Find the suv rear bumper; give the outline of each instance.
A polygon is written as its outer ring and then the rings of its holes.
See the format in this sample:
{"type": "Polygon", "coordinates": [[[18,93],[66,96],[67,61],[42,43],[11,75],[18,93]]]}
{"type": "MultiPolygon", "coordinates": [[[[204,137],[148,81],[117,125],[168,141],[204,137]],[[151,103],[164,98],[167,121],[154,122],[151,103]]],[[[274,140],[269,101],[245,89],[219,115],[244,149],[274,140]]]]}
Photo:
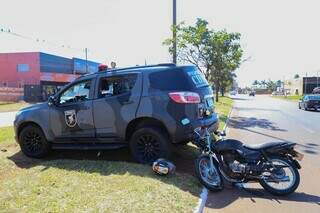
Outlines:
{"type": "Polygon", "coordinates": [[[201,126],[209,126],[209,132],[211,132],[212,133],[217,131],[219,126],[219,119],[217,114],[212,114],[211,116],[203,119],[201,119],[190,121],[190,123],[186,125],[180,124],[178,125],[176,130],[174,134],[173,135],[172,142],[175,143],[179,143],[191,141],[194,139],[194,129],[195,129],[201,126]]]}

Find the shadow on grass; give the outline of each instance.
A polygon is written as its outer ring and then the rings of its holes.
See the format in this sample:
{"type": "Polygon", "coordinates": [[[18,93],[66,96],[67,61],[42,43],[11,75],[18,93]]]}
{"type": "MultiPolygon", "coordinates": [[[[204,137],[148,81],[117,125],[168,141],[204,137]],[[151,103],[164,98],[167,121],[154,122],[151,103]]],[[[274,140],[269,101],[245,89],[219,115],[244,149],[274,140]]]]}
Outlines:
{"type": "Polygon", "coordinates": [[[25,169],[29,169],[38,166],[43,166],[42,172],[52,167],[72,171],[94,173],[98,173],[102,175],[112,175],[110,174],[122,175],[128,173],[137,176],[155,178],[167,184],[173,185],[184,191],[191,193],[193,195],[198,197],[202,186],[194,175],[194,160],[196,157],[198,152],[196,148],[192,146],[184,146],[180,145],[174,148],[174,158],[172,159],[176,166],[179,174],[172,176],[161,177],[152,172],[151,166],[136,164],[132,158],[129,149],[125,148],[114,150],[95,151],[91,150],[87,151],[71,150],[58,150],[52,151],[45,159],[35,159],[26,157],[20,150],[7,158],[13,162],[14,162],[17,167],[25,169]],[[121,166],[111,166],[116,164],[121,166]]]}
{"type": "Polygon", "coordinates": [[[206,207],[214,209],[221,209],[231,204],[235,201],[239,199],[249,199],[253,204],[259,201],[255,199],[265,199],[276,202],[273,205],[279,205],[283,204],[283,201],[300,202],[305,203],[309,203],[314,204],[318,206],[320,205],[320,198],[318,195],[314,195],[300,192],[296,192],[287,196],[274,196],[265,191],[265,190],[261,188],[237,187],[233,187],[235,188],[226,189],[220,192],[216,193],[210,193],[208,200],[206,204],[206,207]]]}

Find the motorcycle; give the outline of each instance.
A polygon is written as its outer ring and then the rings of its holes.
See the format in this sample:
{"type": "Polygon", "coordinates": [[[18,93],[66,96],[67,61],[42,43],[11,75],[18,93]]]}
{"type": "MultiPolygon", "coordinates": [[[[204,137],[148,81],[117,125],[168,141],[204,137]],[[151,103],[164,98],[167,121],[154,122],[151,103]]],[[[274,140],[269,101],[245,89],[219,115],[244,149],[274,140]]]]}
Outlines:
{"type": "Polygon", "coordinates": [[[218,191],[223,189],[223,182],[225,180],[231,183],[236,183],[259,182],[263,188],[272,194],[277,195],[287,195],[294,192],[300,184],[300,175],[298,170],[302,168],[297,160],[301,161],[304,155],[298,152],[294,148],[296,144],[289,142],[273,142],[256,145],[249,145],[233,139],[225,139],[225,132],[216,132],[215,134],[221,138],[217,139],[208,131],[209,126],[200,127],[195,130],[195,140],[192,142],[200,149],[201,155],[195,160],[196,174],[201,183],[211,191],[218,191]]]}

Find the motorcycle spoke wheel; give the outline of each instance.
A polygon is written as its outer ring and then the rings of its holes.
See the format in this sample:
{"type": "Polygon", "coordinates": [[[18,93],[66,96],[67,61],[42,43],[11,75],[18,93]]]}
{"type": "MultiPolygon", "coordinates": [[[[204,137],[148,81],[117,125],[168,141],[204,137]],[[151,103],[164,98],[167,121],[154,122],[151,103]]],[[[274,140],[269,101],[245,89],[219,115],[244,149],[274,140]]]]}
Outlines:
{"type": "Polygon", "coordinates": [[[211,169],[210,163],[210,159],[208,158],[202,158],[199,163],[199,170],[201,177],[203,181],[210,185],[216,186],[220,186],[221,182],[220,176],[215,166],[211,169]]]}
{"type": "Polygon", "coordinates": [[[276,190],[286,190],[293,186],[296,180],[296,178],[295,173],[292,167],[286,162],[279,159],[272,159],[272,164],[273,164],[275,168],[271,168],[269,172],[270,172],[270,175],[266,176],[264,180],[263,181],[270,187],[276,190]]]}

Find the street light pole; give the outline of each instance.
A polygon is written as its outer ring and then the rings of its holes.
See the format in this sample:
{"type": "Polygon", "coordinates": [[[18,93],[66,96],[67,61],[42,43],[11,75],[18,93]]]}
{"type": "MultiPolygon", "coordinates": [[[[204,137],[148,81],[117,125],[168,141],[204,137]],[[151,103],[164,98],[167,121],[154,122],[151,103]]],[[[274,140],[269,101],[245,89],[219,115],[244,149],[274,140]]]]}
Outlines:
{"type": "Polygon", "coordinates": [[[173,0],[173,63],[176,64],[177,62],[177,45],[176,30],[176,23],[177,25],[176,20],[176,0],[173,0]]]}

